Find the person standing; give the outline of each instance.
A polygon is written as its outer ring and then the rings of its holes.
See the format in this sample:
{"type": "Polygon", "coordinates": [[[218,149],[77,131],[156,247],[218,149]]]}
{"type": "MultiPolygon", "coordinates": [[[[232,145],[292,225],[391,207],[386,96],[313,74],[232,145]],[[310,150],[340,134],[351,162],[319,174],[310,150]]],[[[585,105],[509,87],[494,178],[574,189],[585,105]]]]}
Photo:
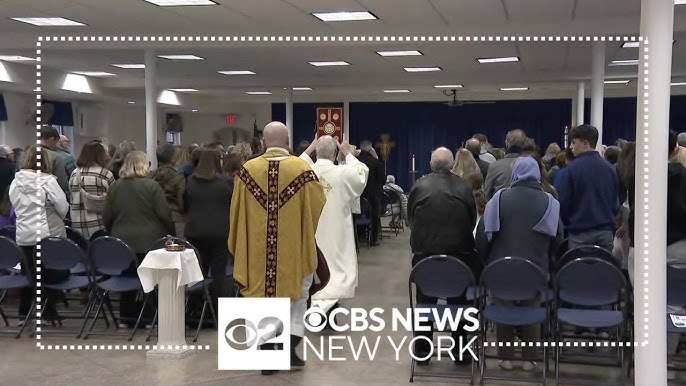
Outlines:
{"type": "Polygon", "coordinates": [[[569,250],[584,245],[597,245],[611,252],[613,248],[615,229],[615,219],[619,208],[618,191],[618,179],[615,167],[608,162],[595,150],[598,139],[598,130],[590,125],[580,125],[572,129],[569,133],[575,160],[566,167],[565,171],[558,174],[560,181],[558,192],[563,222],[569,235],[569,250]]]}
{"type": "MultiPolygon", "coordinates": [[[[287,297],[291,299],[291,366],[303,366],[304,362],[296,355],[295,348],[301,342],[305,332],[303,317],[306,310],[309,291],[317,265],[316,229],[326,200],[323,188],[316,175],[305,161],[288,153],[289,139],[288,129],[282,122],[271,122],[265,126],[263,133],[264,154],[246,162],[236,176],[230,210],[229,251],[234,255],[234,278],[239,284],[244,297],[287,297]]],[[[274,349],[272,344],[262,344],[260,349],[274,349]]],[[[262,370],[265,375],[273,374],[274,370],[262,370]]]]}
{"type": "Polygon", "coordinates": [[[316,233],[316,240],[326,260],[330,273],[329,283],[320,291],[312,296],[313,305],[329,313],[338,303],[339,299],[345,299],[354,297],[358,279],[358,266],[351,207],[364,190],[370,170],[352,155],[346,142],[338,143],[333,137],[326,135],[314,140],[301,156],[313,169],[324,189],[326,201],[319,220],[316,233]],[[337,147],[345,158],[345,164],[335,165],[337,147]],[[317,161],[313,162],[310,156],[316,149],[317,161]]]}
{"type": "Polygon", "coordinates": [[[369,176],[367,184],[362,194],[362,198],[365,198],[370,203],[372,222],[371,226],[372,238],[372,246],[378,245],[378,242],[381,230],[380,210],[381,197],[383,194],[383,186],[386,182],[384,168],[381,162],[374,156],[375,152],[370,141],[363,140],[360,147],[361,152],[357,158],[369,168],[369,176]]]}
{"type": "Polygon", "coordinates": [[[54,151],[56,148],[60,138],[59,132],[54,128],[50,126],[42,126],[40,134],[41,143],[40,141],[41,152],[45,152],[51,161],[51,172],[56,178],[66,197],[69,193],[69,175],[67,175],[65,163],[63,158],[59,154],[54,151]]]}
{"type": "Polygon", "coordinates": [[[67,177],[71,177],[72,172],[74,171],[76,167],[75,160],[73,156],[70,152],[70,142],[68,137],[64,135],[60,135],[59,140],[54,150],[62,159],[65,165],[65,169],[67,177]]]}
{"type": "Polygon", "coordinates": [[[175,151],[174,145],[169,144],[159,145],[156,152],[158,167],[151,175],[151,178],[159,184],[165,193],[165,197],[172,212],[172,218],[175,224],[176,236],[183,237],[183,233],[185,220],[183,216],[183,198],[185,186],[185,180],[182,173],[177,171],[174,167],[172,161],[175,151]]]}
{"type": "Polygon", "coordinates": [[[523,130],[516,129],[507,133],[506,140],[507,154],[502,158],[490,164],[485,181],[485,192],[488,200],[499,190],[509,186],[512,172],[512,166],[516,159],[520,154],[525,143],[526,135],[523,130]]]}

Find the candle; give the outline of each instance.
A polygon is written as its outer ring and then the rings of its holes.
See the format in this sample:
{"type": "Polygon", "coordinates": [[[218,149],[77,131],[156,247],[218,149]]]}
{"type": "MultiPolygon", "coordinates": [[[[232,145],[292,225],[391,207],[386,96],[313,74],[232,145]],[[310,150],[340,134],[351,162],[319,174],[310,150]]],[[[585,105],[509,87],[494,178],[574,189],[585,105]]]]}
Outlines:
{"type": "Polygon", "coordinates": [[[415,156],[413,153],[412,158],[412,171],[414,172],[416,171],[415,166],[415,156]]]}

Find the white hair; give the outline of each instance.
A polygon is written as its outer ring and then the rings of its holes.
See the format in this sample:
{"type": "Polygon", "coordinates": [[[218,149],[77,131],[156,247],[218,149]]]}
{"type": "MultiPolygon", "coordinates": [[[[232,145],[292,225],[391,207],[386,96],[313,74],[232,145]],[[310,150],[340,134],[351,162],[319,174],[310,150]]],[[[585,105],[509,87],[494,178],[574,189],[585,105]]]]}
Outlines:
{"type": "Polygon", "coordinates": [[[9,156],[13,154],[13,150],[10,146],[6,145],[2,144],[4,145],[0,145],[0,158],[9,158],[9,156]]]}
{"type": "Polygon", "coordinates": [[[440,170],[450,170],[454,163],[454,157],[452,151],[444,147],[440,147],[433,151],[431,155],[430,166],[432,171],[436,172],[440,170]]]}
{"type": "Polygon", "coordinates": [[[392,175],[388,175],[387,178],[387,183],[390,183],[395,184],[395,177],[392,175]]]}
{"type": "Polygon", "coordinates": [[[316,149],[317,158],[327,159],[333,161],[335,156],[335,152],[337,148],[337,144],[334,138],[328,135],[326,135],[319,138],[317,142],[316,149]]]}
{"type": "Polygon", "coordinates": [[[370,152],[371,148],[372,150],[372,145],[370,141],[366,140],[363,140],[360,145],[360,150],[370,152]]]}

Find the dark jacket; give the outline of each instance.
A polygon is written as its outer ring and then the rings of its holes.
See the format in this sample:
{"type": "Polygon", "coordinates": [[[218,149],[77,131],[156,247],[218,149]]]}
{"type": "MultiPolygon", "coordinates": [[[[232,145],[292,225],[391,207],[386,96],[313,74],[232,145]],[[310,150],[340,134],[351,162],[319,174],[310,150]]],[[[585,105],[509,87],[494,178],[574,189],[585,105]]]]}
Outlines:
{"type": "Polygon", "coordinates": [[[532,230],[543,216],[548,204],[548,197],[543,191],[539,182],[534,180],[526,180],[518,182],[500,195],[500,230],[493,234],[490,244],[485,234],[483,219],[479,222],[476,239],[477,247],[480,257],[485,264],[489,263],[503,257],[521,257],[533,261],[547,273],[550,257],[554,255],[563,237],[563,229],[562,224],[560,220],[556,239],[532,230]]]}
{"type": "Polygon", "coordinates": [[[146,253],[151,244],[155,241],[167,235],[175,235],[175,229],[171,215],[171,211],[164,196],[164,192],[158,183],[149,178],[135,177],[116,180],[109,188],[105,207],[103,213],[103,220],[106,229],[112,236],[120,238],[125,242],[138,254],[146,253]]]}
{"type": "Polygon", "coordinates": [[[670,163],[668,167],[667,198],[667,246],[680,241],[686,239],[686,168],[679,163],[670,163]]]}
{"type": "Polygon", "coordinates": [[[383,185],[385,184],[386,180],[383,164],[370,153],[363,150],[357,158],[369,168],[369,175],[367,184],[362,194],[363,197],[368,199],[372,197],[380,197],[383,193],[383,185]]]}
{"type": "Polygon", "coordinates": [[[59,147],[56,147],[55,152],[57,155],[61,157],[64,162],[65,168],[66,173],[67,177],[71,177],[72,172],[74,171],[76,167],[75,160],[72,154],[67,150],[63,149],[59,147]]]}
{"type": "Polygon", "coordinates": [[[229,225],[231,200],[233,191],[233,181],[225,176],[219,176],[211,181],[200,180],[192,176],[187,179],[187,184],[184,197],[186,216],[186,224],[184,232],[185,236],[193,238],[210,238],[219,237],[227,238],[229,233],[229,225]]]}
{"type": "Polygon", "coordinates": [[[62,157],[57,153],[49,148],[45,146],[41,145],[41,152],[45,152],[51,161],[52,169],[52,174],[56,177],[59,184],[62,189],[67,197],[70,197],[69,182],[69,177],[66,170],[65,163],[62,157]]]}
{"type": "Polygon", "coordinates": [[[183,202],[183,198],[185,186],[185,180],[182,173],[178,172],[171,165],[159,166],[151,175],[152,179],[159,183],[163,190],[168,204],[172,212],[172,215],[175,222],[182,222],[183,202]]]}
{"type": "Polygon", "coordinates": [[[413,254],[417,255],[436,254],[446,254],[456,256],[472,255],[474,251],[474,243],[473,232],[476,222],[476,206],[471,187],[465,180],[453,174],[446,170],[442,170],[428,175],[419,179],[411,190],[408,205],[408,215],[411,231],[410,243],[413,254]]]}
{"type": "Polygon", "coordinates": [[[492,198],[493,194],[502,188],[509,187],[512,173],[512,168],[514,163],[519,156],[519,153],[513,152],[505,155],[505,157],[490,164],[488,170],[484,185],[484,189],[487,199],[492,198]]]}
{"type": "Polygon", "coordinates": [[[490,164],[489,162],[483,160],[478,157],[475,157],[475,159],[482,175],[484,180],[485,181],[490,164]]]}
{"type": "Polygon", "coordinates": [[[6,158],[0,158],[0,195],[5,194],[8,190],[14,178],[15,174],[15,164],[10,160],[6,158]]]}
{"type": "Polygon", "coordinates": [[[619,208],[618,195],[618,178],[614,166],[601,157],[597,151],[592,150],[581,154],[577,157],[562,171],[558,172],[559,184],[558,191],[562,219],[567,231],[572,235],[594,230],[603,230],[614,231],[616,213],[619,208]]]}

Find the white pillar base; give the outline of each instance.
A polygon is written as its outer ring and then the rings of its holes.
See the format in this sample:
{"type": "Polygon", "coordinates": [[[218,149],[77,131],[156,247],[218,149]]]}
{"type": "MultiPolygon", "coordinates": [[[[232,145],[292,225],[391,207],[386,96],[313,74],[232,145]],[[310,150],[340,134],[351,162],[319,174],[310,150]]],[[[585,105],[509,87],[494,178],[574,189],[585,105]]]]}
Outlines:
{"type": "Polygon", "coordinates": [[[193,350],[182,348],[186,345],[185,336],[185,286],[177,289],[178,275],[178,271],[170,269],[156,270],[159,276],[158,295],[158,349],[147,351],[147,358],[170,359],[183,359],[193,354],[193,350]]]}

